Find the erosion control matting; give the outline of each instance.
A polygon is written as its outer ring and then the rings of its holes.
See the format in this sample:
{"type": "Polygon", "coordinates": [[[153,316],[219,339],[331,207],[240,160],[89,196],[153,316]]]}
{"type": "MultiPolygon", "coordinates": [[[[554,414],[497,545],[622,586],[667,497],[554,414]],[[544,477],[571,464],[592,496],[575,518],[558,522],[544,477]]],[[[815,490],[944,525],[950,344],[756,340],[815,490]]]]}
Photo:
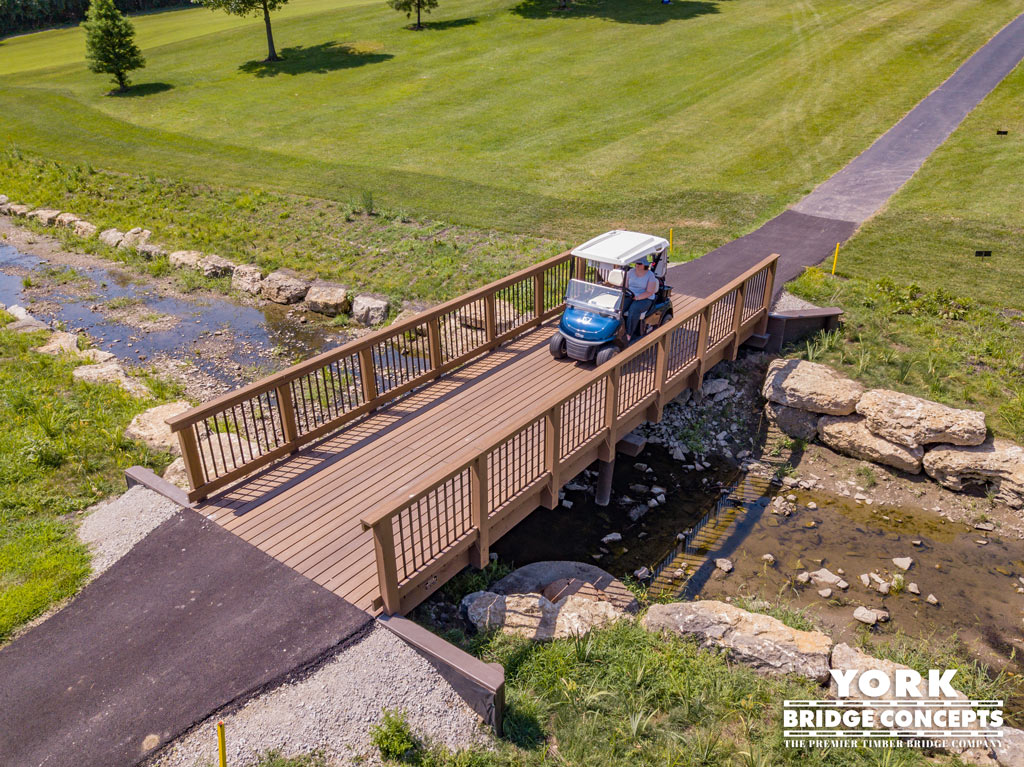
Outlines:
{"type": "Polygon", "coordinates": [[[368,627],[372,617],[187,508],[165,522],[92,583],[67,607],[0,651],[0,764],[22,767],[111,767],[133,765],[221,707],[321,660],[368,627]]]}

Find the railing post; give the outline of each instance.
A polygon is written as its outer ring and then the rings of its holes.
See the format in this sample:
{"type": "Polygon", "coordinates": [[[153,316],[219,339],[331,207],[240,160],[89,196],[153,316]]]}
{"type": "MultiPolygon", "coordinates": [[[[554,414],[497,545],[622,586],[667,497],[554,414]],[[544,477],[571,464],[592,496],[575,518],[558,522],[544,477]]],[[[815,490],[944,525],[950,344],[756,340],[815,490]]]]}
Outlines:
{"type": "Polygon", "coordinates": [[[360,376],[364,401],[368,403],[376,399],[377,395],[377,390],[375,370],[371,346],[358,350],[358,355],[360,370],[360,376]]]}
{"type": "Polygon", "coordinates": [[[666,397],[665,390],[667,383],[668,351],[669,347],[668,342],[672,333],[668,331],[658,342],[656,346],[655,377],[654,381],[656,394],[655,401],[648,407],[647,420],[651,422],[657,422],[661,420],[666,397]]]}
{"type": "Polygon", "coordinates": [[[689,387],[693,392],[701,389],[704,372],[704,361],[706,356],[709,331],[710,315],[712,304],[708,304],[702,311],[700,315],[698,338],[696,350],[697,366],[690,378],[689,387]]]}
{"type": "Polygon", "coordinates": [[[432,371],[437,371],[443,363],[441,350],[440,327],[439,317],[435,316],[427,321],[428,334],[429,356],[432,371]]]}
{"type": "Polygon", "coordinates": [[[484,314],[486,339],[489,342],[493,341],[497,334],[496,329],[497,322],[496,319],[496,299],[494,293],[490,293],[484,297],[484,314]]]}
{"type": "Polygon", "coordinates": [[[736,287],[736,298],[734,304],[734,314],[732,326],[733,338],[730,355],[730,359],[736,359],[741,341],[739,335],[742,322],[742,317],[744,306],[746,287],[747,281],[743,281],[736,287]]]}
{"type": "MultiPolygon", "coordinates": [[[[194,491],[206,483],[199,453],[198,443],[194,425],[190,424],[177,432],[181,452],[191,491],[194,491]]],[[[192,499],[190,493],[190,500],[198,500],[202,498],[192,499]]]]}
{"type": "Polygon", "coordinates": [[[282,428],[286,443],[296,443],[298,439],[298,430],[292,395],[291,387],[289,382],[286,382],[275,388],[275,392],[281,419],[282,428]]]}
{"type": "Polygon", "coordinates": [[[561,403],[547,411],[545,418],[544,468],[550,475],[549,485],[543,494],[542,505],[552,510],[558,506],[558,494],[561,487],[559,467],[561,444],[561,403]]]}
{"type": "Polygon", "coordinates": [[[544,297],[545,271],[541,271],[533,276],[534,286],[534,313],[535,319],[539,320],[544,312],[544,297]]]}
{"type": "Polygon", "coordinates": [[[765,289],[762,306],[763,310],[763,314],[758,326],[758,334],[762,335],[766,332],[773,295],[774,282],[778,260],[777,258],[769,265],[765,283],[765,289]]]}
{"type": "Polygon", "coordinates": [[[586,260],[575,255],[574,272],[575,278],[581,280],[585,279],[586,264],[586,260]]]}
{"type": "Polygon", "coordinates": [[[488,565],[490,536],[489,523],[489,497],[488,454],[484,451],[473,462],[470,468],[470,495],[472,523],[478,533],[477,542],[471,552],[471,564],[481,570],[488,565]]]}
{"type": "Polygon", "coordinates": [[[606,441],[599,451],[600,460],[610,461],[614,458],[616,446],[618,440],[617,427],[621,368],[617,365],[608,372],[606,382],[606,393],[604,419],[604,424],[608,434],[606,441]]]}
{"type": "Polygon", "coordinates": [[[400,611],[400,601],[392,517],[390,515],[373,525],[372,529],[378,572],[379,585],[385,614],[392,615],[400,611]]]}

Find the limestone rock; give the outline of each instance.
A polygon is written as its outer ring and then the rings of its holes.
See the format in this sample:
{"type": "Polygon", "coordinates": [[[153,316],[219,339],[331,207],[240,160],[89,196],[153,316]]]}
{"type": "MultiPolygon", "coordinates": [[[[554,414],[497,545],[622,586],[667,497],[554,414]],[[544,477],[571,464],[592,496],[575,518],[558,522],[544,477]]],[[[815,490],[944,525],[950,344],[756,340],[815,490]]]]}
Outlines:
{"type": "Polygon", "coordinates": [[[915,475],[921,471],[923,451],[920,447],[912,449],[889,441],[874,434],[867,428],[862,416],[848,416],[844,417],[824,416],[819,420],[818,429],[819,436],[825,445],[838,452],[857,458],[890,466],[915,475]]]}
{"type": "Polygon", "coordinates": [[[78,380],[91,383],[117,383],[126,391],[133,396],[140,398],[150,396],[151,393],[146,385],[138,379],[128,376],[122,366],[114,360],[106,362],[81,366],[73,369],[73,377],[78,380]]]}
{"type": "Polygon", "coordinates": [[[910,557],[898,557],[892,559],[893,563],[902,570],[907,571],[912,567],[913,563],[913,559],[910,557]]]}
{"type": "Polygon", "coordinates": [[[102,231],[99,235],[99,240],[105,245],[112,248],[118,247],[124,238],[125,234],[115,228],[111,228],[102,231]]]}
{"type": "Polygon", "coordinates": [[[8,195],[0,194],[0,205],[6,205],[9,201],[8,195]]]}
{"type": "Polygon", "coordinates": [[[947,488],[958,491],[969,485],[988,485],[995,491],[995,498],[1015,508],[1024,507],[1024,447],[1003,439],[995,438],[976,446],[939,445],[925,453],[924,468],[928,475],[947,488]]]}
{"type": "Polygon", "coordinates": [[[816,586],[821,587],[840,587],[839,584],[844,583],[843,579],[826,568],[822,568],[809,574],[810,581],[816,586]]]}
{"type": "Polygon", "coordinates": [[[79,217],[72,213],[68,212],[63,212],[58,215],[55,220],[55,225],[58,226],[68,228],[72,227],[75,223],[81,220],[79,217]]]}
{"type": "Polygon", "coordinates": [[[912,448],[927,444],[942,443],[957,445],[980,445],[986,438],[985,414],[979,411],[955,409],[944,405],[890,390],[874,389],[866,392],[857,403],[856,411],[865,418],[866,427],[875,434],[892,442],[912,448]]]}
{"type": "Polygon", "coordinates": [[[828,366],[800,360],[786,359],[776,359],[769,365],[762,391],[763,395],[767,400],[793,408],[831,415],[851,415],[864,390],[862,385],[841,375],[828,366]]]}
{"type": "Polygon", "coordinates": [[[728,650],[735,659],[763,672],[775,674],[795,673],[819,682],[827,681],[832,641],[827,635],[816,631],[802,631],[788,627],[777,619],[767,615],[752,613],[719,601],[706,601],[651,605],[642,622],[645,628],[651,631],[664,631],[684,635],[695,635],[705,647],[716,647],[728,650]]]}
{"type": "Polygon", "coordinates": [[[294,273],[289,270],[276,270],[261,281],[261,294],[272,302],[283,304],[290,304],[300,301],[307,293],[308,285],[294,273]]]}
{"type": "Polygon", "coordinates": [[[62,331],[52,333],[46,344],[35,349],[39,353],[54,355],[66,354],[79,359],[84,359],[94,363],[106,362],[115,358],[113,353],[95,349],[80,350],[78,346],[78,335],[62,331]]]}
{"type": "Polygon", "coordinates": [[[177,401],[154,407],[136,415],[125,430],[125,438],[142,441],[154,450],[171,452],[176,454],[180,453],[179,441],[176,434],[172,433],[170,428],[165,421],[170,418],[188,410],[192,407],[188,401],[177,401]]]}
{"type": "Polygon", "coordinates": [[[860,622],[869,625],[874,625],[879,620],[874,610],[863,606],[858,606],[853,613],[853,617],[860,622]]]}
{"type": "Polygon", "coordinates": [[[204,276],[214,278],[232,274],[235,266],[232,262],[219,256],[214,254],[210,254],[200,259],[197,266],[204,276]]]}
{"type": "Polygon", "coordinates": [[[727,574],[731,572],[734,568],[732,561],[727,558],[718,558],[714,560],[716,568],[727,574]]]}
{"type": "Polygon", "coordinates": [[[136,248],[136,252],[144,257],[148,260],[168,256],[167,251],[162,248],[161,247],[150,242],[140,244],[136,248]]]}
{"type": "Polygon", "coordinates": [[[806,441],[811,441],[817,437],[817,427],[820,414],[790,407],[769,401],[765,403],[765,414],[769,421],[790,437],[806,441]]]}
{"type": "Polygon", "coordinates": [[[26,218],[33,219],[45,226],[53,226],[60,214],[60,211],[51,209],[40,208],[32,211],[26,214],[26,218]]]}
{"type": "Polygon", "coordinates": [[[312,284],[306,294],[305,301],[309,309],[315,312],[329,316],[334,316],[348,312],[351,306],[347,288],[339,284],[321,281],[317,281],[312,284]]]}
{"type": "Polygon", "coordinates": [[[605,627],[624,617],[625,613],[608,601],[591,599],[580,592],[569,596],[563,600],[553,603],[556,609],[554,632],[554,638],[564,638],[582,635],[590,630],[605,627]]]}
{"type": "Polygon", "coordinates": [[[147,243],[152,233],[150,230],[143,229],[142,227],[134,227],[124,234],[117,247],[124,249],[134,249],[141,245],[147,243]]]}
{"type": "Polygon", "coordinates": [[[22,204],[12,203],[8,205],[8,214],[19,217],[25,217],[32,210],[31,206],[22,204]]]}
{"type": "Polygon", "coordinates": [[[200,261],[203,259],[203,253],[192,250],[178,250],[170,253],[168,257],[170,266],[174,268],[185,268],[198,269],[200,261]]]}
{"type": "Polygon", "coordinates": [[[550,589],[559,587],[559,584],[573,581],[591,586],[600,596],[601,600],[608,602],[625,612],[634,613],[639,610],[639,603],[622,582],[606,571],[594,565],[572,561],[541,561],[518,568],[489,587],[490,591],[499,594],[530,593],[543,593],[549,598],[560,593],[562,598],[569,595],[570,591],[551,593],[550,589]]]}
{"type": "Polygon", "coordinates": [[[232,276],[231,285],[232,289],[253,295],[258,295],[261,289],[262,273],[258,267],[246,264],[235,266],[232,276]]]}
{"type": "Polygon", "coordinates": [[[48,330],[49,326],[41,321],[31,317],[24,319],[19,319],[4,326],[4,329],[12,332],[25,333],[30,333],[42,330],[48,330]]]}
{"type": "Polygon", "coordinates": [[[365,326],[373,326],[382,324],[387,318],[389,304],[386,298],[367,294],[360,294],[355,297],[352,303],[352,316],[354,320],[365,326]]]}
{"type": "Polygon", "coordinates": [[[515,594],[503,595],[485,591],[472,593],[463,599],[461,609],[469,622],[481,631],[498,630],[504,633],[521,636],[537,641],[583,634],[592,629],[607,625],[623,617],[625,613],[608,602],[590,599],[577,593],[568,596],[556,603],[540,594],[515,594]]]}
{"type": "Polygon", "coordinates": [[[76,236],[88,239],[94,237],[97,232],[97,226],[85,220],[77,220],[71,226],[72,230],[76,236]]]}

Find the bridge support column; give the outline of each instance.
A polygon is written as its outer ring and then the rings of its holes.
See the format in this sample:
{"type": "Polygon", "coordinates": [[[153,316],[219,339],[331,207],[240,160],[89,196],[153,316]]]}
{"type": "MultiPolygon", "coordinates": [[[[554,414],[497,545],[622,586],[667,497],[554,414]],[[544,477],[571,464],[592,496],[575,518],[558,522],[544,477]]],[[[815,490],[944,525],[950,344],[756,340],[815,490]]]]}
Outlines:
{"type": "Polygon", "coordinates": [[[596,505],[603,507],[609,505],[611,499],[612,485],[615,463],[614,455],[610,461],[598,460],[599,467],[595,501],[596,505]]]}

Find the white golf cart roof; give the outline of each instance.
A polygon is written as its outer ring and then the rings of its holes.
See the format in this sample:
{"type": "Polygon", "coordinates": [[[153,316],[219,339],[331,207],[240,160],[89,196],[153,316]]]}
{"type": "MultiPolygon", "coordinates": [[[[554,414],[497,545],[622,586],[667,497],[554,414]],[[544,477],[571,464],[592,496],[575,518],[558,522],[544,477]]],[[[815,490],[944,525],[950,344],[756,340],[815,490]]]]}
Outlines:
{"type": "Polygon", "coordinates": [[[572,255],[593,261],[618,266],[626,266],[648,258],[658,251],[667,251],[668,241],[663,238],[637,232],[614,230],[593,238],[572,250],[572,255]]]}

